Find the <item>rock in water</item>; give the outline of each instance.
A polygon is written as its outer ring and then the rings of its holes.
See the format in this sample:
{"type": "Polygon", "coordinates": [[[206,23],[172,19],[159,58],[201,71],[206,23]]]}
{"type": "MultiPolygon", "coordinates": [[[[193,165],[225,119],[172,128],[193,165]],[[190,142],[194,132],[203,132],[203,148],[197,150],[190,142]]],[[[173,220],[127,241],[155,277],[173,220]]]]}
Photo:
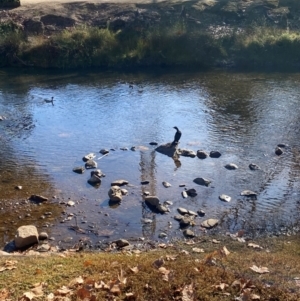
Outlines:
{"type": "Polygon", "coordinates": [[[84,167],[74,167],[73,170],[73,172],[80,174],[83,174],[85,170],[84,167]]]}
{"type": "Polygon", "coordinates": [[[231,197],[227,195],[223,194],[222,193],[219,197],[219,199],[225,202],[230,202],[231,201],[231,197]]]}
{"type": "Polygon", "coordinates": [[[14,240],[17,248],[20,249],[31,246],[32,245],[36,243],[38,243],[38,237],[39,237],[37,229],[34,225],[28,225],[26,226],[22,226],[17,229],[17,232],[14,240]]]}
{"type": "Polygon", "coordinates": [[[155,145],[154,146],[158,145],[158,143],[153,141],[153,142],[148,143],[151,145],[155,145]]]}
{"type": "Polygon", "coordinates": [[[221,155],[222,154],[218,151],[211,151],[210,153],[210,157],[213,158],[219,158],[221,155]]]}
{"type": "Polygon", "coordinates": [[[121,190],[119,186],[111,186],[110,191],[109,189],[108,195],[111,201],[117,202],[121,202],[122,200],[122,194],[121,190]]]}
{"type": "Polygon", "coordinates": [[[92,174],[90,178],[89,180],[88,178],[88,183],[93,186],[100,185],[101,183],[101,178],[96,175],[97,174],[92,174]]]}
{"type": "Polygon", "coordinates": [[[172,186],[171,184],[165,181],[162,182],[162,183],[165,188],[168,188],[172,186]]]}
{"type": "Polygon", "coordinates": [[[193,197],[197,196],[197,193],[195,189],[193,188],[186,190],[187,195],[191,197],[193,197]]]}
{"type": "Polygon", "coordinates": [[[196,157],[196,153],[194,151],[186,149],[178,149],[178,154],[182,156],[189,157],[193,158],[196,157]]]}
{"type": "Polygon", "coordinates": [[[205,186],[209,186],[211,182],[210,180],[203,178],[196,178],[192,181],[195,183],[199,185],[205,186]]]}
{"type": "Polygon", "coordinates": [[[188,196],[187,192],[185,190],[183,191],[182,192],[182,196],[183,198],[187,198],[188,196]]]}
{"type": "Polygon", "coordinates": [[[219,222],[219,220],[217,219],[208,219],[201,223],[201,226],[205,228],[212,228],[216,226],[219,222]]]}
{"type": "Polygon", "coordinates": [[[154,150],[156,151],[163,154],[173,158],[173,157],[178,158],[179,154],[178,156],[177,149],[177,145],[173,145],[172,143],[166,143],[168,144],[164,144],[159,146],[154,150]]]}
{"type": "Polygon", "coordinates": [[[111,186],[120,186],[127,185],[129,182],[125,180],[121,179],[117,180],[116,180],[111,183],[111,186]]]}
{"type": "Polygon", "coordinates": [[[145,196],[145,201],[148,205],[156,207],[160,204],[160,202],[157,196],[147,196],[146,198],[145,196]]]}
{"type": "Polygon", "coordinates": [[[97,168],[97,162],[96,162],[93,160],[89,160],[85,163],[85,167],[86,169],[90,169],[97,168]]]}
{"type": "Polygon", "coordinates": [[[241,192],[242,197],[243,196],[250,197],[256,197],[257,195],[258,194],[250,190],[245,190],[241,192]]]}
{"type": "Polygon", "coordinates": [[[95,154],[94,153],[90,153],[86,155],[82,158],[83,161],[86,162],[95,158],[95,154]]]}
{"type": "Polygon", "coordinates": [[[260,168],[257,164],[253,163],[250,163],[249,166],[250,169],[253,170],[259,170],[260,168]]]}
{"type": "Polygon", "coordinates": [[[117,246],[117,247],[122,248],[130,245],[130,243],[126,240],[124,239],[120,239],[116,241],[115,242],[117,246]]]}
{"type": "Polygon", "coordinates": [[[104,155],[109,153],[109,150],[107,149],[101,149],[99,152],[104,155]]]}
{"type": "Polygon", "coordinates": [[[191,238],[195,237],[195,235],[193,231],[189,229],[187,229],[183,231],[184,236],[188,237],[186,238],[191,238]]]}
{"type": "Polygon", "coordinates": [[[197,157],[200,159],[204,159],[208,157],[208,155],[205,151],[201,150],[198,150],[197,153],[197,157]]]}
{"type": "Polygon", "coordinates": [[[233,163],[228,163],[230,164],[226,164],[225,167],[225,168],[229,170],[233,170],[238,169],[238,166],[237,165],[233,163]]]}
{"type": "Polygon", "coordinates": [[[279,156],[283,154],[283,152],[282,148],[278,147],[276,147],[275,152],[275,154],[279,156]]]}

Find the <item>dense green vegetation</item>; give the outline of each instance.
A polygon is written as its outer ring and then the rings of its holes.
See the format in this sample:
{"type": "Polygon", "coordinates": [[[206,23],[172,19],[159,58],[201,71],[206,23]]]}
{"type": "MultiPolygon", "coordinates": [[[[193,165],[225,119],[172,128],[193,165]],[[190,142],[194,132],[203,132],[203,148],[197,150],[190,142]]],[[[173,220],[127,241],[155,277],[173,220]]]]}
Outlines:
{"type": "Polygon", "coordinates": [[[100,29],[96,27],[79,27],[65,30],[49,37],[37,36],[26,37],[18,27],[12,23],[2,23],[0,27],[0,66],[24,65],[48,68],[87,68],[94,67],[107,68],[146,67],[150,66],[181,67],[198,67],[229,66],[253,68],[276,67],[300,67],[300,61],[299,51],[300,41],[299,32],[279,29],[274,29],[262,26],[254,25],[242,30],[233,30],[229,33],[220,36],[188,26],[183,22],[178,22],[167,26],[155,27],[138,31],[128,30],[114,32],[108,29],[100,29]]]}

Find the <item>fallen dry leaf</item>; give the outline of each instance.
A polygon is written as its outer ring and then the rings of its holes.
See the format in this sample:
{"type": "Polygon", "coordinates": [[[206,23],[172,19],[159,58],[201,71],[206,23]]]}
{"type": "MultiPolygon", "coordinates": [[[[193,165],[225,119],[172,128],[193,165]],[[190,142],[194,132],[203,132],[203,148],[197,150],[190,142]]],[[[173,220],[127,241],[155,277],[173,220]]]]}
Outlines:
{"type": "Polygon", "coordinates": [[[215,287],[217,289],[222,291],[229,286],[229,285],[225,283],[221,283],[217,285],[213,285],[213,287],[215,287]]]}
{"type": "Polygon", "coordinates": [[[176,254],[176,256],[170,255],[166,255],[166,260],[168,261],[172,261],[176,260],[177,256],[176,254]]]}
{"type": "Polygon", "coordinates": [[[61,295],[64,296],[69,294],[72,293],[72,290],[68,288],[65,286],[61,287],[59,290],[58,288],[55,294],[57,295],[61,295]]]}
{"type": "Polygon", "coordinates": [[[182,301],[194,301],[194,297],[193,284],[189,284],[191,285],[185,285],[182,291],[182,301]]]}
{"type": "Polygon", "coordinates": [[[5,288],[4,288],[0,290],[0,301],[4,301],[8,298],[10,294],[8,290],[5,288]]]}
{"type": "Polygon", "coordinates": [[[248,246],[249,247],[251,247],[255,249],[262,249],[264,248],[258,245],[253,243],[249,243],[248,246]]]}
{"type": "Polygon", "coordinates": [[[250,269],[257,273],[261,274],[268,273],[269,273],[269,271],[267,267],[257,267],[256,265],[252,265],[254,266],[250,267],[250,269]]]}
{"type": "Polygon", "coordinates": [[[213,238],[212,243],[217,244],[219,244],[221,242],[215,239],[214,240],[213,238]]]}
{"type": "Polygon", "coordinates": [[[97,283],[94,284],[95,289],[101,289],[108,290],[111,288],[109,286],[102,281],[101,280],[99,284],[97,283]]]}
{"type": "Polygon", "coordinates": [[[80,276],[70,281],[68,285],[69,288],[73,288],[78,286],[79,285],[83,284],[84,282],[83,278],[81,277],[83,276],[80,276]]]}
{"type": "Polygon", "coordinates": [[[185,250],[183,250],[179,253],[186,255],[189,255],[189,252],[185,250]]]}
{"type": "Polygon", "coordinates": [[[111,286],[113,287],[110,288],[110,292],[113,294],[120,294],[121,292],[121,288],[120,290],[119,284],[115,284],[111,286]]]}
{"type": "Polygon", "coordinates": [[[167,248],[167,245],[163,243],[159,244],[158,243],[158,247],[166,249],[164,248],[167,248]]]}
{"type": "Polygon", "coordinates": [[[138,267],[134,267],[129,269],[135,274],[137,274],[139,271],[138,267]]]}
{"type": "Polygon", "coordinates": [[[169,280],[169,278],[170,270],[168,270],[164,267],[161,267],[158,269],[161,274],[163,274],[162,280],[163,278],[163,280],[168,282],[169,280]]]}
{"type": "Polygon", "coordinates": [[[7,260],[6,260],[3,267],[0,268],[0,272],[2,272],[6,270],[10,270],[18,268],[15,266],[17,263],[17,261],[7,260]]]}
{"type": "Polygon", "coordinates": [[[225,245],[220,251],[222,255],[228,256],[230,253],[226,247],[225,245]]]}
{"type": "Polygon", "coordinates": [[[193,248],[192,251],[196,253],[204,253],[204,249],[198,248],[193,248]]]}
{"type": "Polygon", "coordinates": [[[127,280],[128,279],[124,277],[124,273],[122,269],[121,270],[119,276],[118,274],[118,279],[121,284],[124,285],[126,284],[127,280]]]}
{"type": "Polygon", "coordinates": [[[194,245],[196,243],[193,241],[188,241],[184,243],[187,245],[194,245]]]}

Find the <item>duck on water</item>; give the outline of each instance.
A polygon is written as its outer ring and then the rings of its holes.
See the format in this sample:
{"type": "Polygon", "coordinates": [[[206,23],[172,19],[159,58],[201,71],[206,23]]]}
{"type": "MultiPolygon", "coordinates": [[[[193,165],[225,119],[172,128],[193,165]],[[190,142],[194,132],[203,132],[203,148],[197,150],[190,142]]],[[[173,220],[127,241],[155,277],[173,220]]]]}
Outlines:
{"type": "Polygon", "coordinates": [[[47,103],[52,103],[52,105],[54,105],[53,100],[54,102],[54,97],[51,97],[50,101],[49,99],[45,99],[43,100],[47,103]]]}

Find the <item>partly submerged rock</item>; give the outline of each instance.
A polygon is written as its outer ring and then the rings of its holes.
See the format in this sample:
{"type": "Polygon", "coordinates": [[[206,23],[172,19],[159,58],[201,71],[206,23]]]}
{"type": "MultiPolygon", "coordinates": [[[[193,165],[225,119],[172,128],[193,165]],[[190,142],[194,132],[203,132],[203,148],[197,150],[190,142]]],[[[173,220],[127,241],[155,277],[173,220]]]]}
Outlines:
{"type": "Polygon", "coordinates": [[[109,150],[107,149],[101,149],[99,152],[104,155],[109,153],[109,150]]]}
{"type": "Polygon", "coordinates": [[[204,159],[208,157],[208,153],[207,153],[203,150],[198,150],[197,153],[197,157],[200,159],[204,159]]]}
{"type": "Polygon", "coordinates": [[[186,190],[187,195],[191,197],[193,197],[197,196],[197,193],[195,189],[193,188],[186,190]]]}
{"type": "Polygon", "coordinates": [[[97,162],[96,162],[93,160],[89,160],[85,163],[85,167],[86,169],[90,169],[97,168],[97,162]]]}
{"type": "Polygon", "coordinates": [[[180,207],[176,209],[178,210],[177,211],[181,214],[183,215],[188,214],[188,210],[184,208],[180,207]]]}
{"type": "Polygon", "coordinates": [[[74,167],[73,170],[73,172],[80,174],[83,174],[85,170],[85,168],[83,167],[74,167]]]}
{"type": "Polygon", "coordinates": [[[83,161],[86,162],[95,158],[96,155],[94,153],[90,153],[86,155],[82,158],[83,161]]]}
{"type": "Polygon", "coordinates": [[[250,163],[249,166],[250,169],[253,170],[259,170],[260,168],[257,164],[253,163],[250,163]]]}
{"type": "Polygon", "coordinates": [[[35,202],[40,203],[48,201],[48,198],[45,197],[40,195],[31,195],[29,199],[31,201],[35,202]]]}
{"type": "Polygon", "coordinates": [[[158,145],[158,143],[153,141],[153,142],[148,143],[151,145],[155,145],[154,146],[158,145]]]}
{"type": "Polygon", "coordinates": [[[88,183],[93,186],[96,186],[101,184],[101,178],[96,175],[97,174],[92,174],[90,178],[88,179],[88,183]]]}
{"type": "Polygon", "coordinates": [[[228,163],[230,164],[226,164],[225,167],[225,168],[229,170],[233,170],[238,169],[238,166],[237,165],[233,163],[228,163]]]}
{"type": "Polygon", "coordinates": [[[182,196],[183,198],[187,198],[188,196],[187,192],[185,190],[183,191],[182,192],[182,196]]]}
{"type": "Polygon", "coordinates": [[[216,226],[219,222],[219,220],[217,219],[208,219],[204,221],[201,224],[202,227],[207,228],[212,228],[216,226]]]}
{"type": "Polygon", "coordinates": [[[31,246],[32,245],[36,243],[38,243],[38,239],[39,235],[37,229],[34,225],[26,225],[18,228],[17,231],[14,241],[17,248],[20,249],[31,246]]]}
{"type": "Polygon", "coordinates": [[[177,145],[173,145],[172,143],[166,143],[168,144],[163,144],[157,147],[155,150],[156,151],[163,154],[173,158],[174,156],[175,158],[179,156],[177,150],[177,145]]]}
{"type": "Polygon", "coordinates": [[[282,148],[278,147],[276,147],[275,150],[275,154],[279,156],[283,154],[283,152],[282,148]]]}
{"type": "Polygon", "coordinates": [[[122,194],[121,190],[119,186],[111,186],[110,191],[109,189],[108,195],[111,201],[117,202],[121,202],[122,200],[122,194]]]}
{"type": "Polygon", "coordinates": [[[227,195],[223,194],[222,193],[219,197],[219,199],[225,202],[230,202],[231,201],[231,197],[227,195]]]}
{"type": "Polygon", "coordinates": [[[196,157],[196,153],[194,151],[186,149],[178,149],[178,154],[185,157],[189,157],[193,158],[196,157]]]}
{"type": "Polygon", "coordinates": [[[199,185],[205,186],[209,186],[211,183],[211,181],[207,179],[203,178],[196,178],[192,181],[195,183],[199,185]]]}
{"type": "Polygon", "coordinates": [[[168,188],[172,186],[171,184],[165,181],[162,182],[162,183],[165,188],[168,188]]]}
{"type": "Polygon", "coordinates": [[[250,190],[245,190],[241,192],[242,197],[243,196],[250,197],[256,197],[257,195],[258,194],[250,190]]]}
{"type": "Polygon", "coordinates": [[[210,153],[210,157],[213,158],[219,158],[221,155],[222,154],[218,151],[211,151],[210,153]]]}
{"type": "Polygon", "coordinates": [[[129,182],[123,179],[118,179],[120,180],[116,180],[111,183],[111,186],[121,186],[129,184],[129,182]]]}
{"type": "Polygon", "coordinates": [[[205,211],[200,209],[200,210],[197,211],[198,215],[201,217],[205,216],[206,212],[205,214],[205,211]]]}
{"type": "Polygon", "coordinates": [[[145,199],[145,201],[148,205],[156,207],[157,206],[161,203],[160,202],[157,196],[146,196],[145,199]]]}
{"type": "Polygon", "coordinates": [[[195,233],[191,230],[189,229],[185,229],[183,232],[184,236],[188,237],[186,238],[191,238],[195,237],[195,233]]]}

